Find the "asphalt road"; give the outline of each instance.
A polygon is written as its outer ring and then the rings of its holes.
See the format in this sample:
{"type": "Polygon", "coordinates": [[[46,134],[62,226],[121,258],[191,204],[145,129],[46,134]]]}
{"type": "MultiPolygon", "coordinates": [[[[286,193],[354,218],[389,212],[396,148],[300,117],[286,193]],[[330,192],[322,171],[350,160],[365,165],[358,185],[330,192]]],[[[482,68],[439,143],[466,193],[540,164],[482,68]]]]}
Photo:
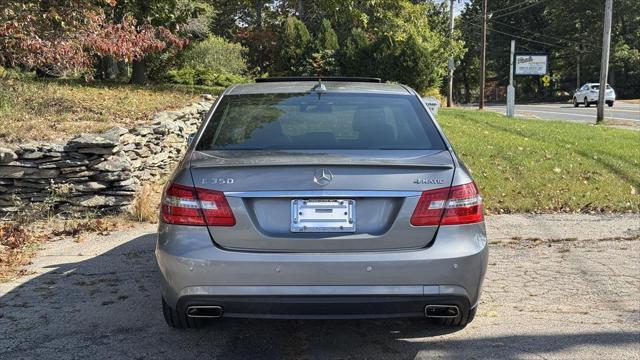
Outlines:
{"type": "MultiPolygon", "coordinates": [[[[594,104],[587,108],[582,105],[576,108],[571,103],[543,103],[539,104],[516,105],[516,116],[525,117],[531,117],[540,119],[557,120],[562,120],[587,123],[595,123],[597,108],[594,104]]],[[[605,118],[616,123],[634,126],[640,126],[640,104],[636,104],[616,102],[613,107],[605,107],[605,118]]],[[[499,104],[490,104],[485,107],[489,110],[505,114],[507,106],[499,104]]]]}
{"type": "Polygon", "coordinates": [[[490,262],[477,319],[464,329],[433,326],[422,320],[294,321],[222,319],[203,329],[183,331],[167,328],[161,315],[157,270],[153,254],[155,237],[153,225],[143,225],[106,236],[96,236],[81,242],[65,239],[47,244],[29,268],[30,274],[12,282],[0,284],[0,359],[7,359],[226,359],[510,359],[640,359],[640,238],[640,222],[637,215],[603,216],[566,215],[507,215],[489,218],[490,262]]]}

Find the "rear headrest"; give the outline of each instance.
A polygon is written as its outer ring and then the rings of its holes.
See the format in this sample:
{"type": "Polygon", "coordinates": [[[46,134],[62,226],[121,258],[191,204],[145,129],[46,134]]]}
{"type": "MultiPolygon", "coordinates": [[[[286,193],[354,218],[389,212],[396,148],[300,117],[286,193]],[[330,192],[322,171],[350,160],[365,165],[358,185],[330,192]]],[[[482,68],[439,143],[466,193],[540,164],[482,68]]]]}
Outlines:
{"type": "Polygon", "coordinates": [[[385,125],[388,125],[385,120],[384,109],[380,107],[359,107],[355,112],[352,125],[354,131],[358,132],[375,131],[377,127],[379,131],[385,125]]]}
{"type": "Polygon", "coordinates": [[[266,144],[272,146],[276,146],[289,144],[289,139],[284,135],[282,127],[278,120],[263,125],[260,127],[253,130],[250,134],[250,138],[246,140],[246,144],[254,145],[254,144],[263,146],[266,144]]]}

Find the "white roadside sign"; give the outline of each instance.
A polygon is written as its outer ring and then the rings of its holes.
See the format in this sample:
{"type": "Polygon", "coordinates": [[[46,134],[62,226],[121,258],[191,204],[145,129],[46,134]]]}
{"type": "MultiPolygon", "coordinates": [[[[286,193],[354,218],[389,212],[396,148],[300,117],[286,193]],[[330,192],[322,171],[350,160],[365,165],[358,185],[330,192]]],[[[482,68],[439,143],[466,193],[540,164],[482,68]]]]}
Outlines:
{"type": "Polygon", "coordinates": [[[425,104],[433,114],[435,116],[437,115],[438,109],[440,106],[440,102],[434,97],[429,96],[429,97],[422,98],[425,104]]]}
{"type": "Polygon", "coordinates": [[[545,75],[547,72],[547,63],[548,55],[515,55],[515,75],[545,75]]]}

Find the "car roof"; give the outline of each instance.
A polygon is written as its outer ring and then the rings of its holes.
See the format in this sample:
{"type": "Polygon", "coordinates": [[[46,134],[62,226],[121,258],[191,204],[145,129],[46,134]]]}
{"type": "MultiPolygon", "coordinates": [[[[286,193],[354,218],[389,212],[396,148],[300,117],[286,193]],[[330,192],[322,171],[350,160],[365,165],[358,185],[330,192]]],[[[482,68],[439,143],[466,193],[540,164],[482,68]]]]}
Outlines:
{"type": "MultiPolygon", "coordinates": [[[[314,81],[275,81],[271,82],[239,84],[229,88],[225,91],[225,95],[258,94],[287,93],[305,93],[310,91],[319,83],[314,81]]],[[[398,94],[407,95],[414,94],[410,89],[400,84],[380,83],[349,81],[321,81],[328,92],[345,92],[368,93],[398,94]]]]}

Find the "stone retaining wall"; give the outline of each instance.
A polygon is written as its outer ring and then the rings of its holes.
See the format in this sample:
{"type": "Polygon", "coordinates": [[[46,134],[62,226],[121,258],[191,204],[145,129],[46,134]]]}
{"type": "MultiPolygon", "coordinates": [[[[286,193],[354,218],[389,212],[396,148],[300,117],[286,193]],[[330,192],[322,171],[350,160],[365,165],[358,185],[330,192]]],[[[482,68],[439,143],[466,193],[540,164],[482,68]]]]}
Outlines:
{"type": "Polygon", "coordinates": [[[33,203],[45,203],[56,212],[74,211],[117,212],[131,204],[137,191],[142,183],[154,181],[171,171],[186,149],[188,135],[196,131],[204,115],[212,105],[213,98],[206,95],[204,100],[181,110],[161,112],[155,115],[151,124],[129,129],[116,127],[102,134],[83,134],[63,143],[30,143],[11,146],[0,144],[0,216],[5,216],[33,203]]]}

